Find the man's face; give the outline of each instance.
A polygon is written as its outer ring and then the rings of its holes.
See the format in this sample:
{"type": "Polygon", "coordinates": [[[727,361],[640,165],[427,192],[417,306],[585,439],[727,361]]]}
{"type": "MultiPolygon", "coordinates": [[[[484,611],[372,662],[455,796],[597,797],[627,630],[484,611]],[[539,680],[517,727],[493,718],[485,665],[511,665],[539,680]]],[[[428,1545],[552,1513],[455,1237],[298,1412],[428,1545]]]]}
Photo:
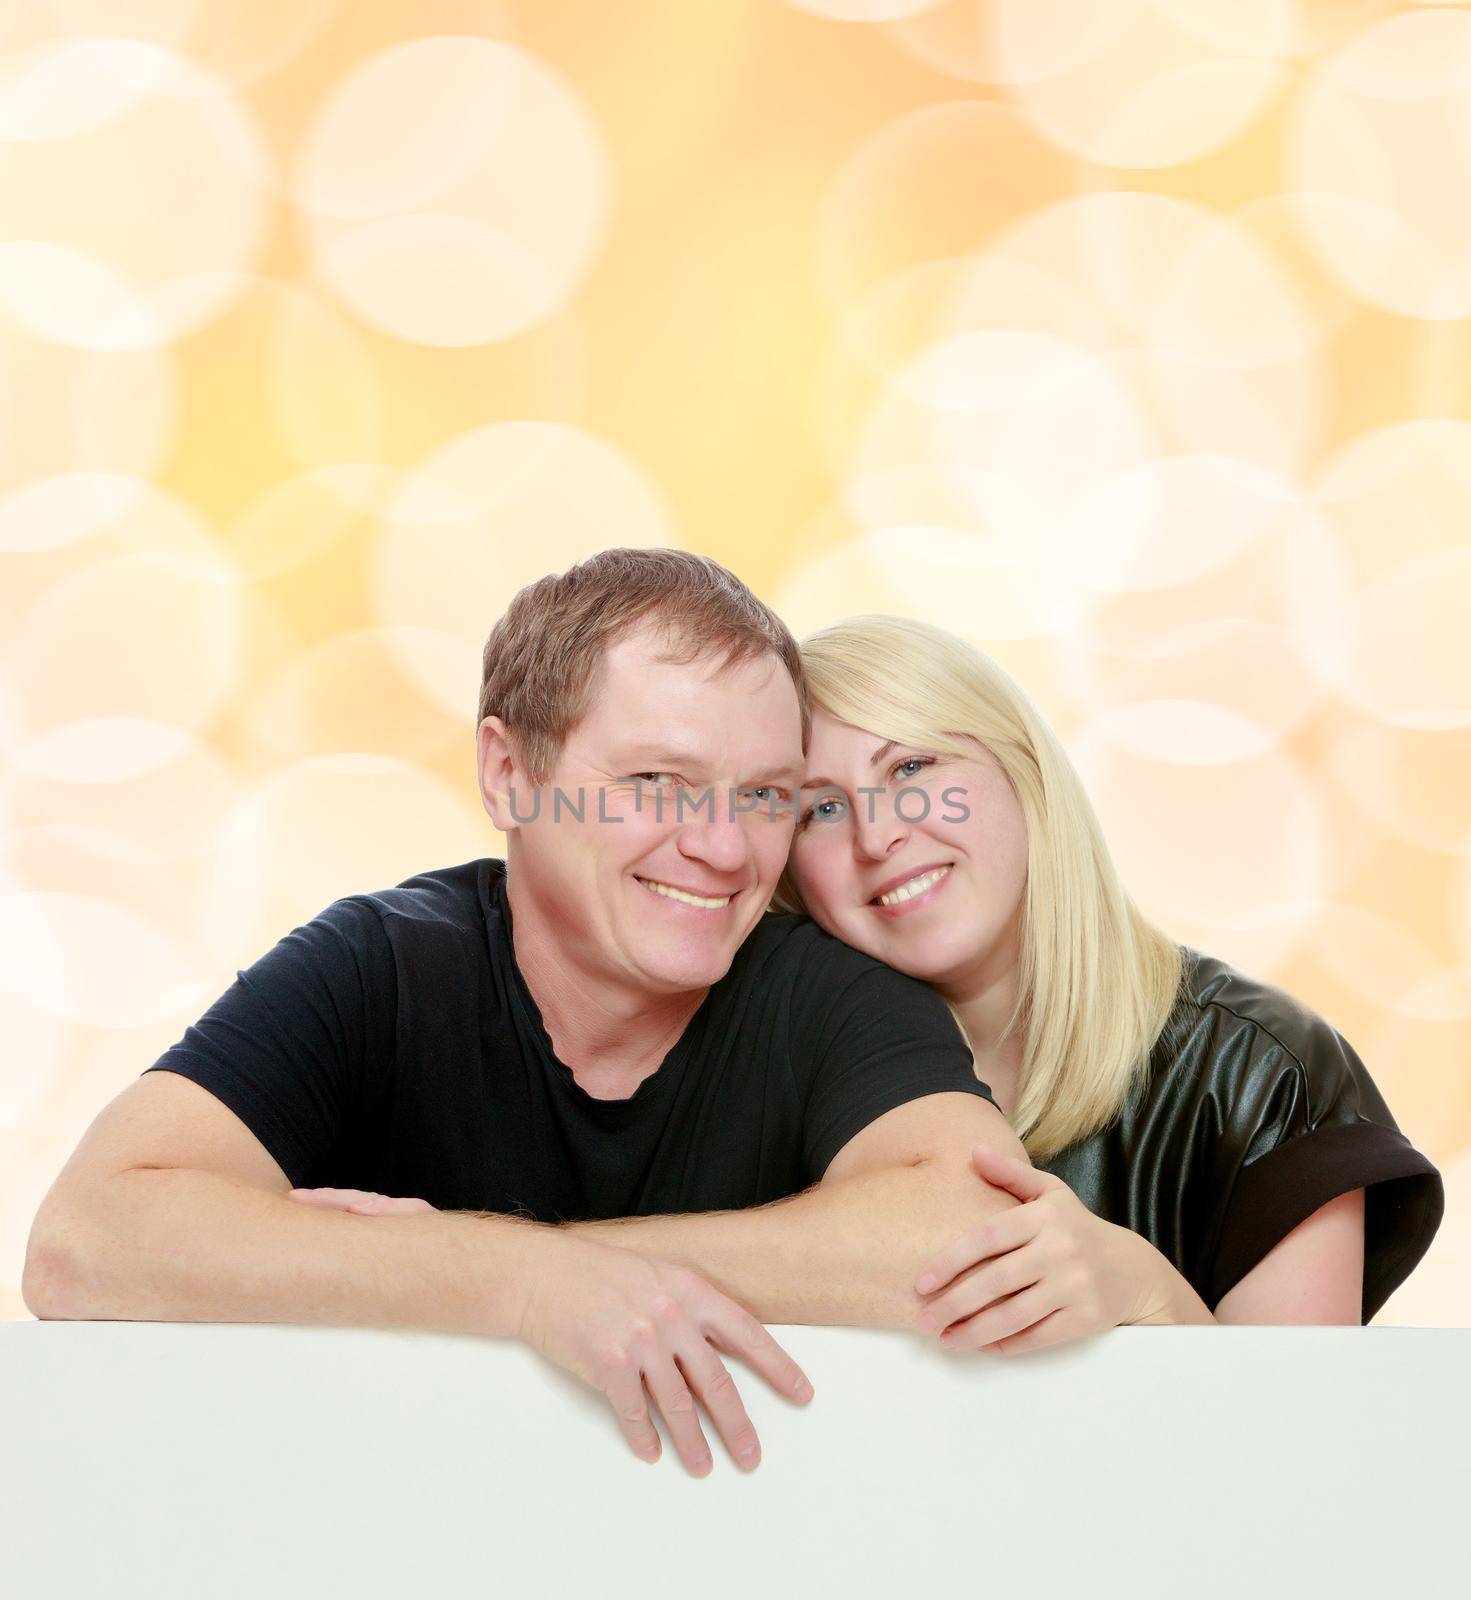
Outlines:
{"type": "Polygon", "coordinates": [[[790,844],[803,765],[800,707],[790,676],[775,655],[740,664],[718,675],[709,661],[679,666],[655,661],[661,642],[641,631],[626,636],[609,650],[601,687],[586,716],[569,734],[551,779],[540,791],[536,820],[526,822],[535,802],[529,789],[515,795],[514,874],[555,941],[561,961],[647,994],[703,989],[720,979],[770,900],[790,844]]]}

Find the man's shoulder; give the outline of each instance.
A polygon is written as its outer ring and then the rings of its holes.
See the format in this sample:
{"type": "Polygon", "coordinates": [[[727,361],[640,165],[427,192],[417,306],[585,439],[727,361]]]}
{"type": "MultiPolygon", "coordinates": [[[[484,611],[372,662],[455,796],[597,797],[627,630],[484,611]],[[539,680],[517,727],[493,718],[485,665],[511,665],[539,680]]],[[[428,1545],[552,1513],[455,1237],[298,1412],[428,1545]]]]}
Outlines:
{"type": "Polygon", "coordinates": [[[477,935],[483,930],[485,904],[496,882],[504,876],[505,862],[492,858],[477,858],[457,865],[418,873],[391,887],[348,895],[334,905],[364,915],[372,912],[382,923],[398,917],[420,924],[449,925],[477,935]]]}

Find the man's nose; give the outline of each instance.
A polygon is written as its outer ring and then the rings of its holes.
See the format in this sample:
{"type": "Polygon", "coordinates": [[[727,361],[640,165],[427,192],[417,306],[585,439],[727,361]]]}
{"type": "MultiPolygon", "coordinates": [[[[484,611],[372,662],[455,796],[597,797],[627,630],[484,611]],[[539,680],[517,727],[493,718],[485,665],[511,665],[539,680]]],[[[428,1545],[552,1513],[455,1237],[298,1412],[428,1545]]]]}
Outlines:
{"type": "Polygon", "coordinates": [[[721,791],[715,790],[715,804],[702,809],[680,831],[680,847],[683,853],[705,862],[717,871],[736,871],[746,864],[750,851],[747,825],[739,795],[731,803],[721,791]]]}

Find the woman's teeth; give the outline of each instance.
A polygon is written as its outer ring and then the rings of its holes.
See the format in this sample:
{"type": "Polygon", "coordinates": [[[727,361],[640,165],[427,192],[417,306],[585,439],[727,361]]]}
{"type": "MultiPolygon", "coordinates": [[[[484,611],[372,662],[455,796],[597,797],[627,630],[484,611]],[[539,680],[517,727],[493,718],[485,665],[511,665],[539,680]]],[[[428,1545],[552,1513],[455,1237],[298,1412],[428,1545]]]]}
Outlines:
{"type": "Polygon", "coordinates": [[[950,866],[945,866],[926,873],[909,881],[895,890],[877,898],[876,903],[882,906],[890,906],[902,903],[919,895],[938,881],[950,870],[950,866]]]}
{"type": "Polygon", "coordinates": [[[720,908],[728,904],[731,897],[727,896],[714,898],[697,896],[664,884],[640,878],[639,882],[652,891],[678,901],[698,907],[712,909],[720,908]]]}

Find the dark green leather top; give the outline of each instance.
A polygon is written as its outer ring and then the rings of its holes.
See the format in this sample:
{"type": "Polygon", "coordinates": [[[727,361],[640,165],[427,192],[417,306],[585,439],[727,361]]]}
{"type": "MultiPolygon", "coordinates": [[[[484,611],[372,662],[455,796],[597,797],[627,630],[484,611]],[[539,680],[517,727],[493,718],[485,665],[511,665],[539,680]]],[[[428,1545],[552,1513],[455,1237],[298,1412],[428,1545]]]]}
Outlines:
{"type": "Polygon", "coordinates": [[[1151,1055],[1148,1070],[1111,1126],[1039,1165],[1063,1178],[1094,1212],[1148,1237],[1212,1308],[1294,1227],[1335,1196],[1364,1187],[1366,1242],[1362,1321],[1368,1321],[1424,1255],[1444,1213],[1443,1185],[1437,1169],[1404,1138],[1360,1058],[1326,1021],[1282,991],[1246,977],[1220,961],[1187,949],[1180,997],[1151,1055]]]}

